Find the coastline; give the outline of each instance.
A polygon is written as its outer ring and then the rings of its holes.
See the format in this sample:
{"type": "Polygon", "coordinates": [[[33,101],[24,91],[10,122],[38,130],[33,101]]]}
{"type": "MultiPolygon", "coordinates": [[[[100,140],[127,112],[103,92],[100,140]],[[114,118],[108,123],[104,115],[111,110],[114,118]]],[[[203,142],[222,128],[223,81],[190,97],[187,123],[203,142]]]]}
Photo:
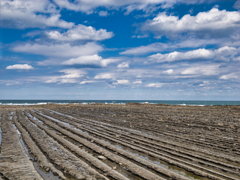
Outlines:
{"type": "Polygon", "coordinates": [[[172,100],[0,100],[0,106],[3,105],[22,105],[26,106],[31,105],[38,105],[57,104],[63,105],[72,104],[84,104],[82,105],[91,104],[117,104],[121,105],[129,103],[146,104],[152,104],[157,105],[161,104],[168,105],[173,105],[192,106],[204,106],[223,105],[240,105],[240,101],[211,101],[185,100],[176,100],[178,101],[172,100]]]}
{"type": "Polygon", "coordinates": [[[5,159],[5,163],[0,168],[3,177],[17,176],[21,173],[23,166],[13,148],[9,148],[13,144],[22,145],[20,156],[31,166],[31,158],[36,166],[37,172],[26,170],[22,176],[25,180],[31,171],[31,176],[41,174],[48,176],[48,172],[55,175],[51,177],[63,177],[107,179],[111,178],[120,179],[160,179],[164,177],[182,180],[193,179],[235,179],[239,178],[240,158],[240,141],[240,106],[191,106],[129,103],[122,105],[101,103],[103,104],[60,104],[35,105],[27,106],[14,106],[4,105],[0,106],[1,127],[1,154],[11,154],[15,161],[9,166],[11,159],[5,159]],[[14,136],[9,143],[9,129],[14,136]],[[31,157],[27,158],[28,152],[31,152],[31,157]],[[13,174],[11,168],[16,169],[13,174]]]}

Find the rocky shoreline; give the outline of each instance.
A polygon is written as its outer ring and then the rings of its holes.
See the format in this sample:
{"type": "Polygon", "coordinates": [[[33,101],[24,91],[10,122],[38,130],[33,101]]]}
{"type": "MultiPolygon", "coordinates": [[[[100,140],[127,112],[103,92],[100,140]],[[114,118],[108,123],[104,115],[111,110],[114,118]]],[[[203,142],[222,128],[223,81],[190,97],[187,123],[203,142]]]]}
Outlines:
{"type": "Polygon", "coordinates": [[[219,180],[226,179],[237,180],[240,176],[240,106],[186,106],[158,104],[154,105],[148,104],[128,103],[124,105],[100,104],[90,104],[86,105],[78,104],[58,105],[54,104],[27,106],[0,106],[1,138],[0,169],[0,179],[118,179],[131,179],[135,180],[146,179],[158,179],[162,180],[169,179],[183,180],[192,179],[198,179],[205,180],[210,179],[219,180]]]}

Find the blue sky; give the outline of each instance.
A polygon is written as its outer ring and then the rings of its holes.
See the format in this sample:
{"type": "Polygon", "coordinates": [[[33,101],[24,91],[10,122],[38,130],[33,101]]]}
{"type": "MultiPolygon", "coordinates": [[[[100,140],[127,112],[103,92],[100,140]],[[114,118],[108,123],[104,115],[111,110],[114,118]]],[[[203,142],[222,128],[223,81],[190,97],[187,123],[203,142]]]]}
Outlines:
{"type": "Polygon", "coordinates": [[[1,0],[0,48],[0,99],[79,99],[88,100],[109,99],[122,100],[127,99],[140,100],[240,100],[240,1],[214,0],[130,0],[95,0],[1,0]]]}

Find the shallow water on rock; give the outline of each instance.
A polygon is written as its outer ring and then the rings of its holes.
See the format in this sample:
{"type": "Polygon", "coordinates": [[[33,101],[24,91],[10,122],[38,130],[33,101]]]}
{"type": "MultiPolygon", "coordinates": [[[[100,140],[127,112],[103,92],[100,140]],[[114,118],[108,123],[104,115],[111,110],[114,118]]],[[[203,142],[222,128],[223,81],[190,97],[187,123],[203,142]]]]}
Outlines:
{"type": "Polygon", "coordinates": [[[13,123],[13,126],[18,134],[20,141],[26,153],[31,161],[32,161],[35,168],[42,178],[48,180],[61,180],[60,178],[52,173],[52,171],[50,171],[48,172],[39,167],[38,166],[36,161],[34,161],[34,159],[29,153],[28,149],[25,144],[23,139],[22,138],[21,134],[16,126],[13,123]]]}
{"type": "Polygon", "coordinates": [[[0,153],[1,151],[1,147],[2,137],[1,124],[1,116],[0,119],[0,153]]]}
{"type": "Polygon", "coordinates": [[[139,157],[144,159],[148,161],[158,165],[164,168],[174,171],[174,172],[189,178],[192,179],[204,180],[207,178],[200,177],[192,173],[186,171],[176,166],[172,165],[169,164],[156,158],[146,155],[145,154],[132,149],[118,144],[119,143],[110,142],[106,140],[101,140],[107,143],[115,146],[120,149],[124,150],[139,157]]]}

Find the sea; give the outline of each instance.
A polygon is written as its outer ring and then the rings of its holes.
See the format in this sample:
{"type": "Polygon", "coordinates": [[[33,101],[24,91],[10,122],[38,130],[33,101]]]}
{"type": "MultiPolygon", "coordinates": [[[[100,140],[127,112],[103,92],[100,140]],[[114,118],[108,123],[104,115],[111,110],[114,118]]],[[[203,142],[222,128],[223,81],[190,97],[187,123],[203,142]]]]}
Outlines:
{"type": "Polygon", "coordinates": [[[196,101],[190,100],[192,101],[188,100],[0,100],[0,105],[42,105],[51,103],[56,104],[79,104],[77,103],[86,104],[102,103],[107,104],[125,104],[130,102],[146,104],[164,104],[173,105],[192,106],[203,106],[222,105],[240,105],[240,101],[202,101],[194,100],[196,101]]]}

